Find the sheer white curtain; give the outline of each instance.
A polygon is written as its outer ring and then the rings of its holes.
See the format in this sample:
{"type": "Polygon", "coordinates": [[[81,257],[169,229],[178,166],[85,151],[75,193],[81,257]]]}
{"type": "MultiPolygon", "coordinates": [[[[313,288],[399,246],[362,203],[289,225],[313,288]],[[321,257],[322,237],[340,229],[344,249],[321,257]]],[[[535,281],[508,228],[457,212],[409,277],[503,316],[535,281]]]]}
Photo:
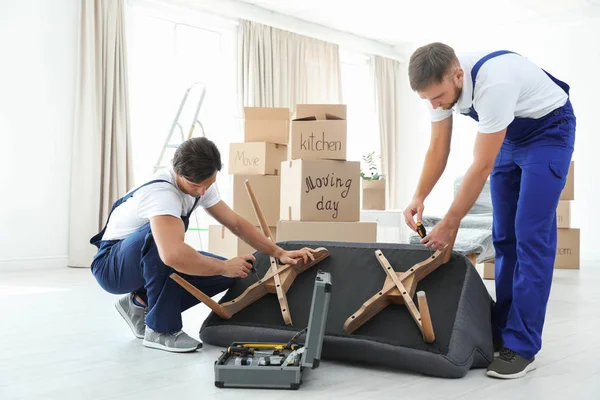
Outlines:
{"type": "Polygon", "coordinates": [[[339,47],[338,45],[299,35],[242,19],[238,28],[238,72],[241,106],[288,107],[293,111],[296,104],[309,103],[340,103],[342,98],[339,47]]]}
{"type": "Polygon", "coordinates": [[[381,155],[382,171],[386,180],[386,209],[401,209],[405,207],[402,191],[402,169],[401,165],[402,159],[401,155],[403,151],[408,151],[409,147],[405,147],[401,145],[403,141],[401,135],[406,133],[400,131],[400,97],[401,63],[397,61],[379,56],[371,55],[370,60],[371,75],[375,99],[375,104],[381,147],[381,155]]]}
{"type": "Polygon", "coordinates": [[[71,185],[70,192],[69,267],[89,267],[96,249],[88,240],[103,227],[113,203],[130,189],[133,181],[128,106],[124,10],[124,0],[83,0],[81,7],[80,35],[76,108],[76,119],[73,140],[71,185]]]}

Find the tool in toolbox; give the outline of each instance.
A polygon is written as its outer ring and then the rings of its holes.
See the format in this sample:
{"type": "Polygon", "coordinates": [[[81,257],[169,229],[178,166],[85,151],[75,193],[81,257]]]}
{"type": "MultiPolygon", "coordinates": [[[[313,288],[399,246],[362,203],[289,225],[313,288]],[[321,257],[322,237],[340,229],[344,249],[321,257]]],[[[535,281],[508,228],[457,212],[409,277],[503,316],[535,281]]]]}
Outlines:
{"type": "Polygon", "coordinates": [[[326,323],[332,286],[330,273],[319,270],[315,280],[308,324],[306,328],[297,333],[286,343],[254,343],[234,342],[223,352],[214,365],[215,375],[215,386],[222,388],[260,388],[283,389],[299,389],[305,368],[313,369],[319,367],[323,339],[326,323]],[[306,331],[306,340],[304,344],[298,344],[297,339],[306,331]]]}

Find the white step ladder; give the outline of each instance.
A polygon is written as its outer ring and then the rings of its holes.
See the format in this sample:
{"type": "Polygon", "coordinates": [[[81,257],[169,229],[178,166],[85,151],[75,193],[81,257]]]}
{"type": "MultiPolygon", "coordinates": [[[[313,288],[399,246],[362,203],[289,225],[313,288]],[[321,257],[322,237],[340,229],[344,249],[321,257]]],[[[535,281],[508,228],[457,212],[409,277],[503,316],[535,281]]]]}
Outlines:
{"type": "Polygon", "coordinates": [[[201,122],[199,121],[198,116],[203,103],[206,92],[206,86],[199,82],[197,82],[188,87],[184,94],[168,134],[166,138],[158,159],[154,167],[154,172],[161,168],[167,167],[163,164],[163,159],[167,148],[172,148],[176,149],[182,142],[193,137],[194,130],[197,124],[202,131],[201,136],[205,136],[204,128],[201,122]],[[183,127],[179,120],[192,90],[199,91],[199,97],[194,112],[187,138],[184,137],[183,127]],[[172,138],[176,128],[178,128],[180,133],[181,141],[177,143],[171,143],[172,138]]]}
{"type": "MultiPolygon", "coordinates": [[[[169,166],[168,162],[163,164],[165,155],[167,148],[176,149],[184,141],[194,137],[194,132],[196,125],[200,128],[202,137],[206,137],[203,125],[198,118],[206,93],[206,86],[200,82],[196,82],[187,88],[183,96],[176,114],[164,143],[157,161],[154,166],[154,172],[169,166]],[[183,111],[190,98],[190,94],[195,95],[198,91],[198,99],[194,109],[192,119],[187,137],[187,139],[184,135],[183,125],[180,120],[183,111]],[[171,142],[176,128],[179,130],[181,141],[173,143],[171,142]]],[[[196,227],[189,227],[187,231],[197,231],[200,244],[200,250],[205,250],[203,244],[201,234],[202,231],[208,231],[208,229],[200,227],[199,219],[195,210],[194,215],[196,223],[196,227]]]]}

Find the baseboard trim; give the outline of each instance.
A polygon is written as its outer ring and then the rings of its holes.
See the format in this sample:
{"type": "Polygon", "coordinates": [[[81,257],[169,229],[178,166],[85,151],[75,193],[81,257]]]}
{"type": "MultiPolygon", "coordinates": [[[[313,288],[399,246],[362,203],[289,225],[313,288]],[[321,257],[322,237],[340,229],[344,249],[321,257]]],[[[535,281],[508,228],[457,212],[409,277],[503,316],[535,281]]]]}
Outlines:
{"type": "Polygon", "coordinates": [[[59,257],[36,257],[24,258],[4,259],[0,259],[0,270],[5,271],[16,271],[33,270],[57,268],[63,268],[68,266],[68,258],[66,255],[59,257]]]}

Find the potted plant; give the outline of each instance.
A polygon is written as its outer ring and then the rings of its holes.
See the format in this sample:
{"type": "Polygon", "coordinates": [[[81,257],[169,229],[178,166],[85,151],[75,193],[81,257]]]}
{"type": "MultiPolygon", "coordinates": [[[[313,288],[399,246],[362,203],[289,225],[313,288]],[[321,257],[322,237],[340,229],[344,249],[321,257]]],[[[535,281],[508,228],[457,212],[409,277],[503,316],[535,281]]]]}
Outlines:
{"type": "Polygon", "coordinates": [[[362,179],[363,203],[362,210],[385,210],[385,180],[383,175],[379,171],[379,165],[375,158],[380,158],[380,156],[376,156],[374,151],[367,154],[361,157],[366,168],[364,169],[361,168],[360,175],[362,179]]]}

